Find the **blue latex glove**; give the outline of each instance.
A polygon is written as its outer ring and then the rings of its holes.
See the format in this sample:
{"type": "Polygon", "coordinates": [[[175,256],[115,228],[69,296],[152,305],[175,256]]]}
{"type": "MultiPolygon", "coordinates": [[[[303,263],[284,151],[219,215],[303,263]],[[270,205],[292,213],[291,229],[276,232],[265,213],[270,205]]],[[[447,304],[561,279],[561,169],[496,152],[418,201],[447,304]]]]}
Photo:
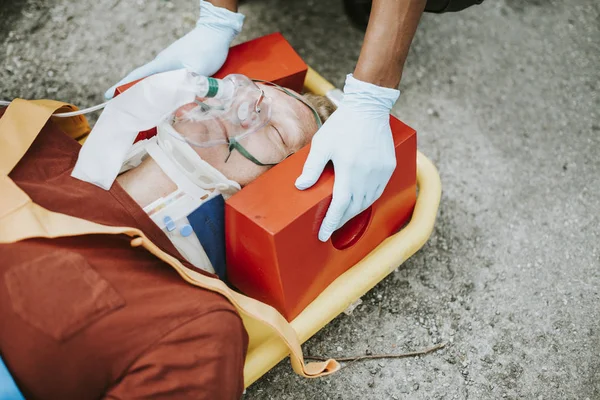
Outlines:
{"type": "Polygon", "coordinates": [[[313,137],[310,152],[301,175],[296,181],[296,187],[301,190],[307,189],[316,183],[327,163],[331,160],[334,166],[335,176],[332,201],[321,226],[318,237],[322,242],[327,241],[335,230],[342,226],[349,220],[367,208],[380,197],[396,166],[395,151],[389,121],[390,110],[400,94],[399,90],[381,87],[358,80],[350,74],[346,79],[343,100],[338,108],[313,137]]]}
{"type": "Polygon", "coordinates": [[[0,400],[24,400],[24,399],[8,370],[0,357],[0,400]]]}
{"type": "Polygon", "coordinates": [[[219,70],[225,61],[232,41],[242,29],[244,18],[243,14],[232,12],[224,8],[214,6],[204,0],[200,0],[200,17],[194,29],[158,54],[154,60],[134,70],[112,87],[105,92],[105,98],[109,99],[113,97],[116,87],[145,77],[154,74],[182,68],[186,68],[201,75],[210,76],[219,70]]]}

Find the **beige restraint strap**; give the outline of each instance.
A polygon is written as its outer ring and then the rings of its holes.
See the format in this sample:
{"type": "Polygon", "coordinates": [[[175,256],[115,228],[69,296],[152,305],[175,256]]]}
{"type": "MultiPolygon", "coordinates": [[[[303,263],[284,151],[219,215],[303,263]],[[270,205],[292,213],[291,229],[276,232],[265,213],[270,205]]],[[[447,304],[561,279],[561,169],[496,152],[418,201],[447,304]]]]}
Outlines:
{"type": "Polygon", "coordinates": [[[335,360],[330,360],[305,364],[300,345],[296,333],[282,315],[273,308],[263,303],[230,290],[222,281],[200,274],[185,267],[180,261],[161,250],[138,229],[129,227],[115,227],[98,224],[86,220],[47,210],[33,202],[26,193],[13,182],[8,175],[25,153],[54,111],[67,105],[59,102],[46,100],[28,101],[17,99],[11,103],[0,121],[0,243],[12,243],[29,238],[40,237],[51,238],[95,234],[123,234],[132,238],[131,245],[143,247],[176,270],[183,279],[191,284],[222,294],[237,308],[244,320],[251,319],[274,331],[289,348],[291,353],[290,359],[295,372],[309,378],[324,376],[339,370],[340,366],[335,360]]]}

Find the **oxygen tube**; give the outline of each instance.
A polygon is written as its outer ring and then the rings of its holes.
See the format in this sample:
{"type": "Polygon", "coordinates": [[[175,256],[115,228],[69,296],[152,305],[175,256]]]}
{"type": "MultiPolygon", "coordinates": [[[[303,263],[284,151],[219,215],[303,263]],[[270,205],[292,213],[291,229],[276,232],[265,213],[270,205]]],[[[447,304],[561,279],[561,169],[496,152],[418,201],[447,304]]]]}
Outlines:
{"type": "MultiPolygon", "coordinates": [[[[57,113],[52,114],[53,116],[60,117],[71,117],[90,113],[104,108],[110,101],[105,102],[97,105],[71,112],[57,113]]],[[[0,100],[0,105],[7,106],[11,104],[11,101],[0,100]]]]}

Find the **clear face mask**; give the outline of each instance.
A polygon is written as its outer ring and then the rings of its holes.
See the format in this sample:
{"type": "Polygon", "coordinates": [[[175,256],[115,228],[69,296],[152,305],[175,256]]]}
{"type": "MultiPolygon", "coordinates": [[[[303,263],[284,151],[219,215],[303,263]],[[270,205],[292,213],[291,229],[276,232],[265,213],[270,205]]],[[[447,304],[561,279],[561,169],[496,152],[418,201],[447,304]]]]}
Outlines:
{"type": "MultiPolygon", "coordinates": [[[[210,78],[206,97],[197,97],[194,103],[182,107],[170,116],[169,133],[179,140],[183,140],[193,147],[204,148],[227,145],[229,151],[226,161],[233,151],[237,151],[248,160],[259,166],[270,166],[278,164],[292,154],[283,147],[280,133],[275,129],[264,129],[271,121],[273,100],[265,94],[264,90],[252,80],[243,75],[233,74],[221,80],[210,78]]],[[[302,98],[288,90],[270,82],[258,81],[264,84],[270,85],[303,103],[310,108],[319,128],[321,121],[315,109],[302,98]]]]}

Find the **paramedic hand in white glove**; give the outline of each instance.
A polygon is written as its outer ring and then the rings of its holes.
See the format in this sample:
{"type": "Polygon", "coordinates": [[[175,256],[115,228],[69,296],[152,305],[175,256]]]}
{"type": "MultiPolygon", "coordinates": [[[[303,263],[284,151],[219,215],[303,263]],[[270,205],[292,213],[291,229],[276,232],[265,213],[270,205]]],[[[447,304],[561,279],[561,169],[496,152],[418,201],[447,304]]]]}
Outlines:
{"type": "Polygon", "coordinates": [[[389,120],[390,111],[399,95],[399,91],[360,81],[348,74],[344,89],[344,97],[340,105],[313,138],[310,152],[301,176],[296,180],[296,187],[302,190],[312,186],[319,178],[326,164],[331,160],[334,166],[335,175],[332,201],[321,226],[318,237],[322,241],[326,241],[336,229],[367,208],[380,197],[396,166],[395,150],[389,120]]]}
{"type": "Polygon", "coordinates": [[[404,64],[421,15],[425,7],[426,0],[373,0],[369,22],[360,56],[353,75],[348,75],[344,89],[344,98],[339,107],[314,136],[310,152],[302,173],[296,182],[296,188],[303,190],[309,188],[318,180],[327,162],[332,161],[335,174],[332,200],[318,235],[320,241],[327,241],[335,230],[368,207],[381,196],[396,166],[395,152],[389,122],[389,113],[400,92],[395,89],[399,84],[404,64]]]}
{"type": "Polygon", "coordinates": [[[244,15],[237,13],[237,0],[208,1],[200,0],[200,17],[194,29],[158,54],[154,60],[134,70],[112,87],[106,91],[105,98],[109,99],[113,97],[116,87],[145,77],[154,74],[182,68],[186,68],[199,74],[209,76],[218,71],[226,60],[230,45],[233,40],[242,29],[244,15]]]}

